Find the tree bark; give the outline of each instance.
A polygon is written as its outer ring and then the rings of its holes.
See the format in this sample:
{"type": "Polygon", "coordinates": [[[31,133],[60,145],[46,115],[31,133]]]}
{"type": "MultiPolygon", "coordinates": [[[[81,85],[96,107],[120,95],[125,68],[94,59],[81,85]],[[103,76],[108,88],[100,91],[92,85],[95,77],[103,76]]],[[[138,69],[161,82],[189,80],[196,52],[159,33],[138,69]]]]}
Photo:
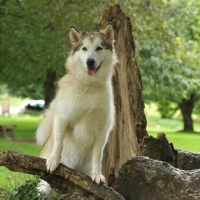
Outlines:
{"type": "Polygon", "coordinates": [[[192,131],[193,133],[194,129],[193,124],[192,113],[194,106],[195,98],[195,94],[193,94],[195,93],[191,94],[189,99],[182,99],[181,103],[179,104],[179,108],[180,107],[183,119],[184,127],[183,131],[192,131]]]}
{"type": "Polygon", "coordinates": [[[176,149],[174,149],[173,144],[168,142],[168,141],[164,133],[159,133],[157,137],[158,138],[148,137],[144,137],[142,145],[142,150],[140,155],[144,156],[148,156],[149,158],[166,162],[177,168],[185,170],[200,169],[200,153],[194,154],[189,152],[176,149]]]}
{"type": "Polygon", "coordinates": [[[147,157],[140,156],[136,157],[124,164],[120,170],[119,175],[116,182],[116,191],[120,193],[127,200],[135,200],[133,199],[141,200],[145,200],[149,199],[156,200],[195,200],[200,199],[200,169],[193,170],[189,171],[181,170],[173,167],[165,162],[150,159],[147,157]]]}
{"type": "MultiPolygon", "coordinates": [[[[125,163],[128,159],[130,159],[134,156],[139,155],[141,150],[142,140],[144,136],[148,136],[146,129],[146,118],[144,112],[144,103],[142,93],[142,86],[140,72],[137,66],[135,55],[135,48],[132,36],[132,28],[130,20],[121,10],[119,5],[115,5],[108,8],[102,16],[101,15],[100,24],[95,27],[94,30],[98,30],[104,28],[107,23],[110,22],[112,23],[115,31],[115,47],[119,62],[115,67],[113,79],[113,83],[115,99],[116,113],[116,119],[115,126],[113,130],[110,135],[109,139],[104,152],[103,165],[103,173],[108,179],[109,175],[113,176],[117,176],[118,171],[124,162],[125,163]]],[[[112,183],[109,178],[109,185],[112,185],[112,183]]]]}
{"type": "Polygon", "coordinates": [[[113,189],[108,187],[104,185],[97,186],[94,182],[93,184],[90,177],[67,167],[60,163],[58,167],[52,174],[46,173],[46,160],[41,158],[27,155],[18,153],[13,151],[4,151],[0,153],[0,166],[4,166],[13,171],[26,173],[34,175],[40,175],[42,179],[48,182],[51,186],[54,189],[60,193],[64,193],[65,197],[73,194],[74,199],[98,199],[98,200],[102,199],[113,200],[125,200],[120,194],[116,193],[113,189]]]}
{"type": "Polygon", "coordinates": [[[45,107],[48,107],[50,103],[53,99],[55,96],[56,87],[55,86],[56,76],[56,72],[54,71],[47,71],[45,83],[44,81],[44,93],[45,107]]]}

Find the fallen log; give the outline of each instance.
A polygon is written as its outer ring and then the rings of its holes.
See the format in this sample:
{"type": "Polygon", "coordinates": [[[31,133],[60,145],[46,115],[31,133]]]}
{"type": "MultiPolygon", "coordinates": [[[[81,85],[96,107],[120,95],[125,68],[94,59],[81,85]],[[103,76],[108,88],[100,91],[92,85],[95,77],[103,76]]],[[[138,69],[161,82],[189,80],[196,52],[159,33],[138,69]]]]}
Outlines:
{"type": "Polygon", "coordinates": [[[184,199],[191,200],[200,198],[200,169],[190,170],[182,170],[175,168],[166,162],[159,161],[143,156],[136,157],[126,162],[119,171],[119,175],[116,180],[116,191],[104,185],[100,185],[98,186],[92,182],[90,177],[67,167],[61,164],[59,166],[52,174],[47,173],[46,170],[45,159],[18,153],[13,151],[4,151],[0,153],[0,166],[4,166],[13,171],[21,172],[41,176],[42,179],[48,182],[51,186],[53,188],[61,194],[59,200],[64,199],[107,199],[112,200],[125,199],[130,200],[135,199],[139,200],[148,199],[160,200],[171,199],[184,199]]]}
{"type": "Polygon", "coordinates": [[[119,171],[119,175],[116,181],[116,191],[122,195],[127,200],[135,200],[133,199],[142,200],[150,199],[155,200],[167,200],[171,199],[175,200],[195,200],[200,199],[200,169],[192,170],[188,171],[175,168],[169,164],[165,162],[154,160],[144,156],[140,156],[126,162],[119,171]]]}
{"type": "MultiPolygon", "coordinates": [[[[94,183],[93,184],[90,177],[84,174],[80,173],[61,164],[58,167],[52,174],[47,173],[46,168],[46,160],[38,157],[31,156],[8,150],[9,151],[4,151],[0,152],[0,166],[4,166],[13,171],[26,173],[34,175],[38,175],[44,180],[48,182],[51,186],[54,189],[60,193],[65,193],[66,198],[68,192],[68,196],[72,194],[74,195],[74,199],[96,199],[123,200],[124,198],[114,190],[102,184],[98,186],[94,183]]],[[[73,199],[72,197],[69,198],[73,199]]]]}

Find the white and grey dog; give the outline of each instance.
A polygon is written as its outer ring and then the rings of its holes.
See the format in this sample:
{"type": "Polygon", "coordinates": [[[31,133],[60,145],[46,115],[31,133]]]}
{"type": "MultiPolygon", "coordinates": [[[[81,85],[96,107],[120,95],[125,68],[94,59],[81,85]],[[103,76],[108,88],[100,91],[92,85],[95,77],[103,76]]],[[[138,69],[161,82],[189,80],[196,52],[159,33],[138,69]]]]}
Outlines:
{"type": "MultiPolygon", "coordinates": [[[[97,32],[80,32],[72,25],[69,36],[72,44],[72,50],[66,62],[66,67],[68,74],[63,77],[59,82],[59,89],[55,98],[45,112],[44,117],[39,126],[36,133],[37,143],[43,146],[40,157],[47,159],[46,163],[47,169],[51,174],[58,166],[60,162],[71,168],[91,176],[92,180],[98,184],[106,181],[102,174],[101,163],[104,148],[110,132],[113,126],[115,113],[114,106],[112,85],[111,81],[114,65],[117,61],[116,55],[114,49],[114,32],[111,24],[107,24],[105,28],[97,32]]],[[[40,188],[48,194],[51,190],[48,184],[43,182],[40,188]]]]}

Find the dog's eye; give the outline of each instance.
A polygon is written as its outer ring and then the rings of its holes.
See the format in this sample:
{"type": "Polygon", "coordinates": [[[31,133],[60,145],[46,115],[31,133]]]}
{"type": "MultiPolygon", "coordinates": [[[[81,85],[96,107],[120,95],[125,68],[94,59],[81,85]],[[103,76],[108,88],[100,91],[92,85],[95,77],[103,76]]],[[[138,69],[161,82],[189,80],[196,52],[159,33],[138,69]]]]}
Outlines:
{"type": "Polygon", "coordinates": [[[101,51],[103,49],[101,47],[97,47],[96,50],[97,51],[101,51]]]}
{"type": "Polygon", "coordinates": [[[87,51],[87,48],[85,47],[82,48],[83,51],[87,51]]]}

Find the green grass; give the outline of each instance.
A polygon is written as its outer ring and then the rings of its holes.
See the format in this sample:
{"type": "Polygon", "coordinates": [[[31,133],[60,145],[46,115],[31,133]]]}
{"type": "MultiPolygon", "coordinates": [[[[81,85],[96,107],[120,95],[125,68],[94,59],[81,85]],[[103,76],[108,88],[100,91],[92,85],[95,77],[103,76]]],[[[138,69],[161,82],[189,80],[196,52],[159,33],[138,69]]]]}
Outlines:
{"type": "MultiPolygon", "coordinates": [[[[0,138],[0,151],[7,150],[11,150],[19,152],[25,154],[33,155],[34,156],[38,156],[40,152],[41,148],[35,142],[34,144],[35,138],[35,132],[38,124],[41,119],[41,113],[28,112],[28,113],[17,115],[19,116],[0,116],[0,124],[13,124],[17,125],[17,127],[15,131],[15,134],[16,140],[14,141],[9,138],[4,139],[0,138]]],[[[18,180],[20,184],[21,183],[22,177],[26,177],[28,176],[21,173],[16,172],[12,172],[7,169],[4,167],[0,167],[0,187],[2,187],[6,186],[10,184],[10,180],[18,180]]]]}
{"type": "Polygon", "coordinates": [[[28,100],[28,98],[26,99],[21,98],[17,97],[13,97],[6,93],[5,94],[1,94],[0,97],[0,105],[3,103],[8,103],[11,105],[9,106],[16,107],[17,107],[21,104],[26,100],[28,100]]]}
{"type": "MultiPolygon", "coordinates": [[[[24,177],[23,174],[20,178],[20,176],[16,177],[10,177],[10,181],[8,186],[7,184],[7,188],[4,189],[0,188],[0,199],[9,200],[31,200],[29,199],[36,200],[34,199],[41,200],[46,199],[46,195],[42,192],[38,191],[37,187],[40,180],[38,176],[29,176],[31,175],[24,177]],[[16,179],[21,179],[21,180],[20,184],[17,183],[16,179]]],[[[57,199],[56,197],[55,199],[57,199]]]]}
{"type": "Polygon", "coordinates": [[[25,112],[25,114],[22,114],[14,116],[0,116],[0,124],[8,124],[17,125],[16,129],[15,130],[15,134],[16,138],[21,138],[33,140],[35,139],[35,134],[34,136],[38,124],[41,119],[41,112],[34,112],[33,111],[34,115],[31,115],[30,112],[25,112]]]}
{"type": "MultiPolygon", "coordinates": [[[[173,143],[175,149],[185,150],[194,153],[200,152],[200,134],[198,133],[184,132],[169,132],[163,131],[166,135],[167,138],[170,143],[173,143]]],[[[158,133],[157,131],[149,131],[149,135],[150,135],[156,138],[158,133]]],[[[160,132],[162,132],[161,130],[160,132]]]]}
{"type": "MultiPolygon", "coordinates": [[[[145,114],[146,114],[147,122],[147,129],[148,133],[154,137],[158,137],[157,136],[158,133],[163,132],[165,133],[169,142],[173,143],[175,149],[179,149],[189,151],[195,153],[200,152],[200,123],[195,122],[194,125],[195,132],[180,132],[183,128],[183,124],[178,114],[177,115],[176,119],[164,119],[160,118],[158,111],[157,113],[157,108],[155,104],[150,104],[152,105],[146,105],[145,114]]],[[[194,118],[196,119],[196,115],[194,118]]],[[[196,120],[194,121],[199,121],[197,120],[196,120]]]]}

